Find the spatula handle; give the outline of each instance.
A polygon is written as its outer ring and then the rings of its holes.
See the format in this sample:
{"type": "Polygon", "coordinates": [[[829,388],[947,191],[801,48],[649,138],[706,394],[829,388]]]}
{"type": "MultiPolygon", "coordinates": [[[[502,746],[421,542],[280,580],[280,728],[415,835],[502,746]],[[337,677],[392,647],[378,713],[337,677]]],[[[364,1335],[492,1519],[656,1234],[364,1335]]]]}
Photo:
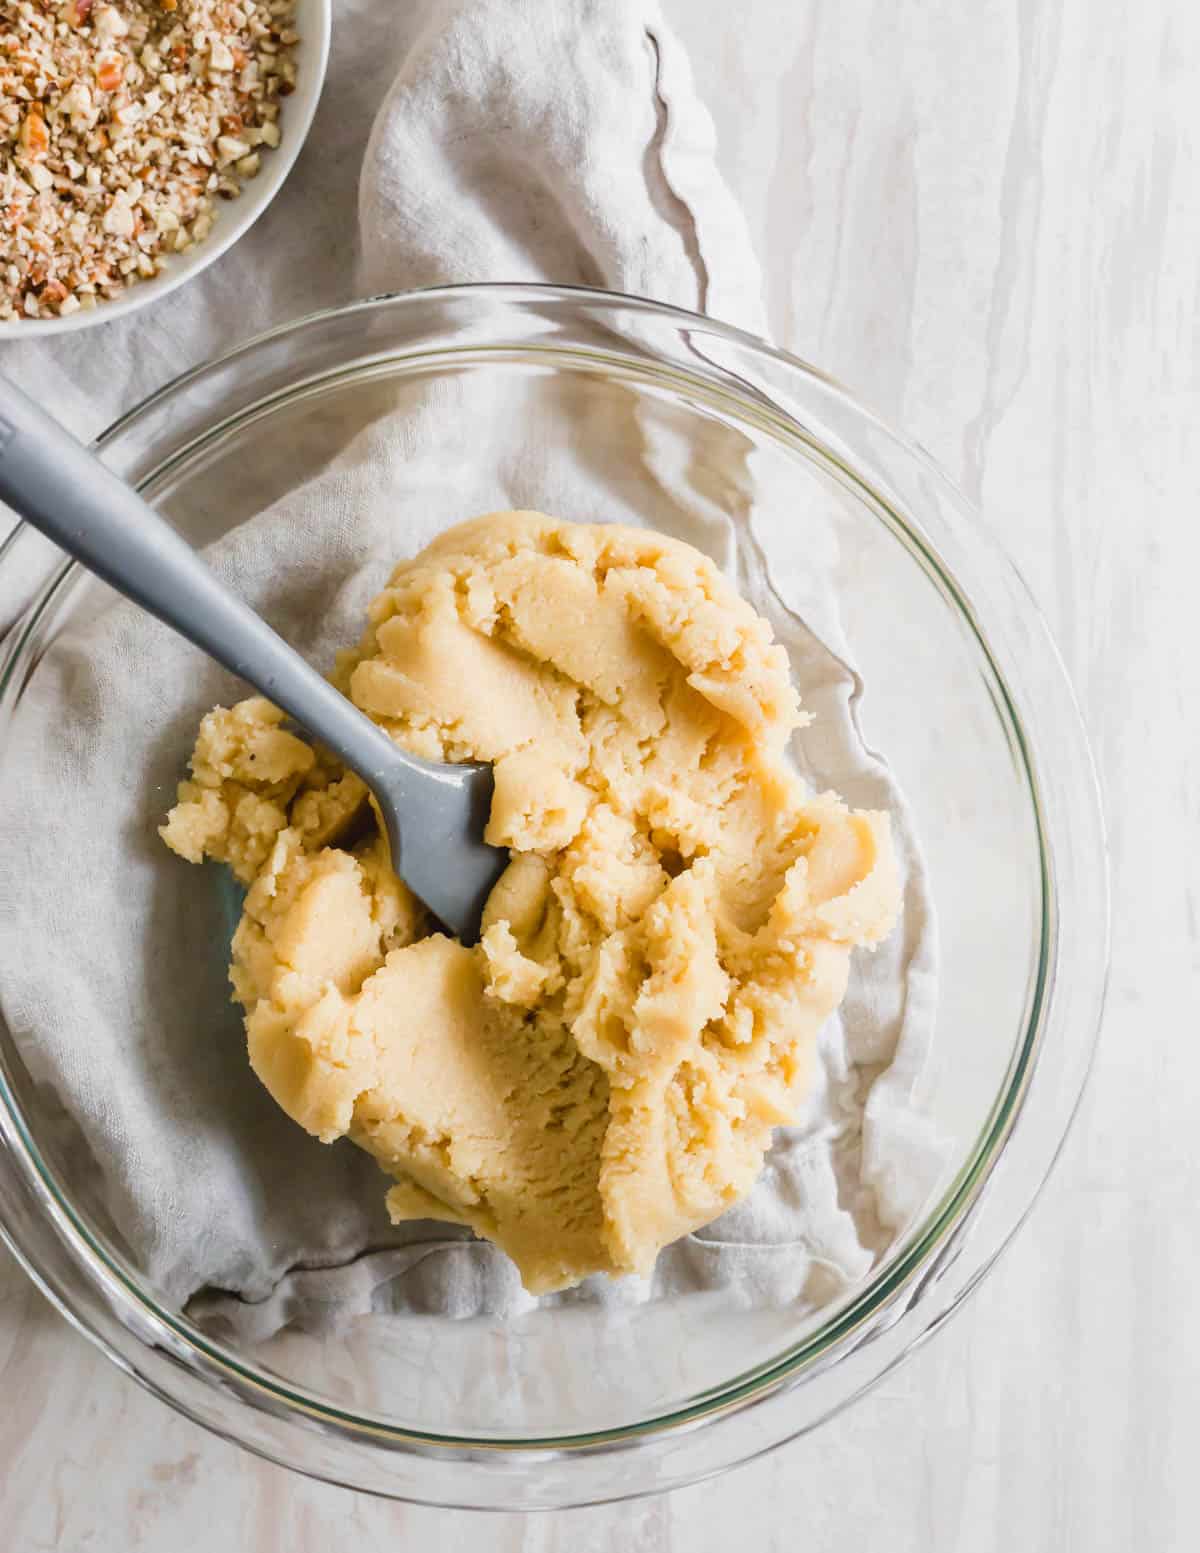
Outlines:
{"type": "Polygon", "coordinates": [[[363,714],[325,680],[263,620],[220,582],[194,550],[136,493],[11,382],[0,375],[0,500],[94,573],[261,692],[357,771],[371,787],[382,770],[395,771],[411,761],[363,714]]]}

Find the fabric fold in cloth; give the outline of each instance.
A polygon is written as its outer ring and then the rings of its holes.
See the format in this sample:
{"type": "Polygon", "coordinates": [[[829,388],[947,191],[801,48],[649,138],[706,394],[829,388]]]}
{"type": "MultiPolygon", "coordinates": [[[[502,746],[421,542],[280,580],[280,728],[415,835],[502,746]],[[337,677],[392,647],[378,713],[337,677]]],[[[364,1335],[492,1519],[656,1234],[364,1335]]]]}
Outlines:
{"type": "Polygon", "coordinates": [[[541,281],[599,287],[674,303],[761,334],[765,328],[760,274],[741,212],[718,172],[713,121],[695,93],[688,60],[652,0],[564,0],[550,7],[524,6],[509,0],[443,0],[431,7],[375,122],[364,160],[359,199],[363,281],[371,292],[481,280],[541,281]]]}
{"type": "MultiPolygon", "coordinates": [[[[96,1169],[106,1216],[167,1297],[244,1341],[260,1341],[290,1322],[318,1328],[371,1310],[515,1314],[534,1304],[499,1251],[443,1224],[388,1226],[378,1167],[347,1143],[324,1148],[278,1112],[249,1070],[238,1012],[227,1001],[223,904],[208,878],[170,859],[155,836],[201,712],[245,690],[123,603],[58,638],[39,669],[16,731],[30,785],[19,806],[0,796],[0,838],[11,858],[0,893],[3,1004],[37,1082],[54,1090],[96,1169]]],[[[762,330],[760,277],[741,215],[716,170],[711,121],[695,94],[686,60],[652,2],[580,0],[540,9],[501,0],[440,0],[418,12],[364,155],[359,200],[363,290],[374,291],[482,280],[544,280],[634,292],[762,330]]],[[[814,776],[858,804],[891,811],[907,886],[902,924],[884,950],[857,959],[845,1011],[823,1031],[818,1076],[804,1116],[780,1133],[754,1193],[713,1225],[662,1253],[652,1280],[594,1281],[556,1300],[639,1301],[693,1289],[723,1289],[738,1301],[818,1306],[862,1277],[930,1191],[942,1165],[937,1139],[912,1102],[934,1027],[935,929],[917,841],[887,765],[865,747],[855,720],[860,687],[823,573],[769,578],[773,618],[816,724],[803,741],[814,776]]],[[[359,635],[366,605],[393,565],[454,520],[503,506],[541,507],[565,517],[660,526],[732,565],[734,529],[659,430],[638,425],[636,408],[596,401],[630,451],[617,469],[581,468],[536,382],[501,400],[485,374],[404,402],[358,432],[329,467],[210,548],[209,561],[318,666],[359,635]]],[[[746,468],[742,493],[761,543],[777,511],[746,468]]]]}

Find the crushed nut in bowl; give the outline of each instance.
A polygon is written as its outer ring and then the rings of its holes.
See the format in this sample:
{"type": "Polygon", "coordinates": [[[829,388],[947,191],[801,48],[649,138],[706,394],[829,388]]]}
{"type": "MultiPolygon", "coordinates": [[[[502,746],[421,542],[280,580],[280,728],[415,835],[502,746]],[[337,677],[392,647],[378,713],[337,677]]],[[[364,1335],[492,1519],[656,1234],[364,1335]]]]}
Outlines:
{"type": "Polygon", "coordinates": [[[130,285],[159,275],[168,256],[186,252],[210,235],[219,198],[233,200],[290,128],[280,102],[297,88],[295,0],[38,0],[21,0],[3,9],[0,38],[0,321],[60,319],[121,297],[130,285]]]}

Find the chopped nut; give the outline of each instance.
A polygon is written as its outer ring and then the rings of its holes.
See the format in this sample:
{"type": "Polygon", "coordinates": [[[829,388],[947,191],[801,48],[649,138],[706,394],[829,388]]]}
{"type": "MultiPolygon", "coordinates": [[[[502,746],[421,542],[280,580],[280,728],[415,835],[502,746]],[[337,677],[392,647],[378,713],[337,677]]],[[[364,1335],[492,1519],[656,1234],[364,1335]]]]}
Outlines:
{"type": "Polygon", "coordinates": [[[134,231],[134,218],[132,208],[120,190],[112,201],[103,218],[104,229],[111,234],[124,237],[132,236],[134,231]]]}
{"type": "Polygon", "coordinates": [[[119,56],[110,54],[102,56],[98,59],[96,69],[96,80],[100,89],[107,92],[113,92],[121,85],[124,73],[123,62],[119,56]]]}
{"type": "Polygon", "coordinates": [[[49,148],[49,137],[45,121],[37,109],[32,109],[27,112],[21,125],[19,140],[22,149],[28,157],[41,157],[49,148]]]}
{"type": "Polygon", "coordinates": [[[221,72],[232,71],[235,63],[233,54],[227,44],[222,39],[214,39],[210,45],[209,56],[209,70],[221,72]]]}
{"type": "Polygon", "coordinates": [[[127,93],[121,93],[113,106],[111,116],[113,122],[124,127],[129,127],[138,122],[142,116],[142,109],[130,99],[127,93]]]}
{"type": "Polygon", "coordinates": [[[224,166],[246,156],[251,149],[245,141],[229,135],[220,135],[217,140],[216,145],[219,166],[224,166]]]}
{"type": "Polygon", "coordinates": [[[81,80],[76,80],[60,100],[60,108],[70,119],[73,129],[86,125],[92,120],[93,104],[91,93],[86,84],[81,80]]]}
{"type": "Polygon", "coordinates": [[[122,14],[112,5],[104,5],[96,10],[94,20],[95,29],[100,38],[113,39],[126,36],[129,31],[129,26],[122,14]]]}

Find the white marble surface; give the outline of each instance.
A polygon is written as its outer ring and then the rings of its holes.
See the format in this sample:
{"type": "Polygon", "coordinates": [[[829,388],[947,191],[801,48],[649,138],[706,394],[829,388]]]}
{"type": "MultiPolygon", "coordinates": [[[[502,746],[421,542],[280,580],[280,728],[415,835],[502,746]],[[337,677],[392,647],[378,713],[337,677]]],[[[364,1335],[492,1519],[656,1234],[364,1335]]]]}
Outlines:
{"type": "MultiPolygon", "coordinates": [[[[1170,1553],[1200,1545],[1200,1328],[1192,1316],[1200,1255],[1200,1160],[1194,1116],[1200,1085],[1200,616],[1195,587],[1200,568],[1200,116],[1200,9],[1193,0],[721,0],[666,0],[719,124],[722,160],[767,262],[774,336],[841,378],[914,433],[966,485],[1018,561],[1058,635],[1092,730],[1107,796],[1116,898],[1113,985],[1095,1080],[1061,1164],[1024,1234],[959,1318],[884,1386],[814,1436],[715,1482],[641,1504],[526,1519],[455,1514],[384,1504],[298,1479],[210,1438],[142,1393],[67,1328],[6,1257],[0,1261],[0,1548],[7,1550],[293,1553],[329,1548],[547,1550],[809,1549],[809,1553],[1009,1553],[1170,1553]]],[[[304,168],[283,199],[303,199],[304,168]]]]}

